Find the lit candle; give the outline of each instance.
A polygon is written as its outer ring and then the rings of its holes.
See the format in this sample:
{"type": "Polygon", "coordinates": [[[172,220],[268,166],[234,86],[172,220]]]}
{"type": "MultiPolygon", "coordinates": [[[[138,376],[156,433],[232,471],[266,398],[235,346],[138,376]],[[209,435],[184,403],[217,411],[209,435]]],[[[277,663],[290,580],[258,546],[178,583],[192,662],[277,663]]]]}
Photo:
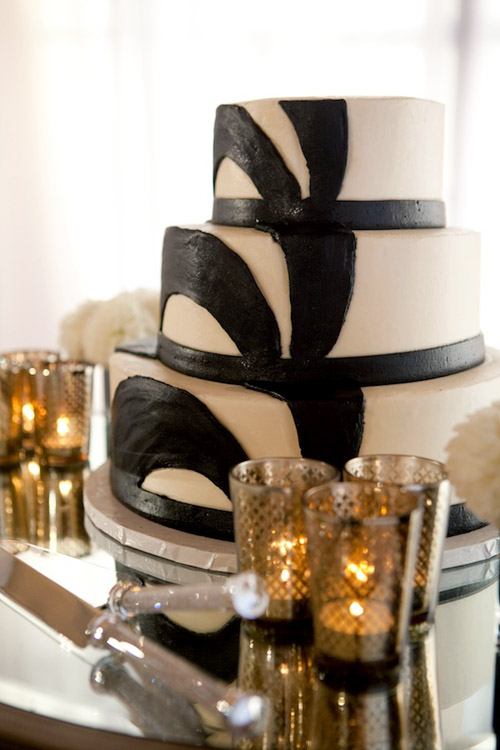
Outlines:
{"type": "Polygon", "coordinates": [[[59,483],[59,489],[61,496],[66,497],[69,495],[73,487],[73,484],[71,480],[67,479],[65,480],[60,480],[59,483]]]}
{"type": "Polygon", "coordinates": [[[40,477],[40,467],[38,463],[33,460],[28,462],[28,470],[34,481],[38,481],[40,477]]]}
{"type": "Polygon", "coordinates": [[[57,432],[60,437],[66,437],[70,431],[70,421],[68,417],[62,416],[57,419],[57,424],[56,428],[57,432]]]}
{"type": "Polygon", "coordinates": [[[22,406],[22,425],[24,433],[28,434],[32,434],[34,431],[35,411],[32,403],[28,402],[22,406]]]}
{"type": "Polygon", "coordinates": [[[272,618],[281,618],[285,612],[292,609],[298,616],[307,604],[308,598],[308,590],[307,581],[308,573],[306,557],[306,538],[301,535],[294,539],[283,537],[271,543],[269,549],[269,566],[264,577],[271,597],[270,609],[273,613],[272,618]]]}
{"type": "Polygon", "coordinates": [[[379,601],[353,598],[337,601],[332,601],[325,604],[320,611],[319,622],[318,645],[325,655],[335,658],[350,661],[362,661],[371,662],[382,661],[387,657],[388,649],[394,641],[395,618],[388,606],[379,601]]]}
{"type": "Polygon", "coordinates": [[[78,448],[81,441],[78,433],[77,422],[75,418],[61,414],[56,420],[51,432],[43,439],[43,444],[46,449],[55,450],[68,450],[72,451],[78,448]]]}

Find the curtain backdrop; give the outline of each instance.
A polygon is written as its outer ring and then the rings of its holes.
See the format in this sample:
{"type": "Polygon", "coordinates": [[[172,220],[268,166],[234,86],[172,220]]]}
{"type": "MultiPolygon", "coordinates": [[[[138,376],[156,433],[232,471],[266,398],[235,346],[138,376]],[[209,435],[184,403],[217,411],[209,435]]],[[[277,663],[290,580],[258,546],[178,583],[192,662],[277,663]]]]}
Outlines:
{"type": "Polygon", "coordinates": [[[417,95],[442,101],[447,105],[446,193],[449,222],[479,229],[483,237],[483,329],[489,343],[500,346],[497,279],[500,266],[497,235],[500,111],[497,80],[500,67],[500,4],[495,0],[349,0],[308,0],[211,0],[0,0],[0,244],[2,256],[0,279],[0,349],[56,347],[60,318],[86,299],[106,299],[125,289],[159,288],[162,236],[167,224],[205,221],[211,214],[211,158],[213,117],[218,103],[270,96],[331,95],[417,95]]]}

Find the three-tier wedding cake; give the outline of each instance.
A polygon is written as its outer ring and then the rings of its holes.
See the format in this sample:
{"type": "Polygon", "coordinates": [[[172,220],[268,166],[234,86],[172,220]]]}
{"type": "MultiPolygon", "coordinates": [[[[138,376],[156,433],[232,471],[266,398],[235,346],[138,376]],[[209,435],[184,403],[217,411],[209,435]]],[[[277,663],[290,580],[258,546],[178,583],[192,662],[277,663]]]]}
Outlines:
{"type": "MultiPolygon", "coordinates": [[[[214,209],[211,223],[166,229],[163,253],[161,308],[158,340],[123,347],[110,360],[113,401],[111,484],[115,497],[136,512],[166,526],[210,538],[231,539],[233,530],[227,471],[240,460],[265,456],[307,456],[338,465],[357,454],[382,453],[412,454],[442,460],[454,426],[472,412],[500,397],[500,353],[484,348],[479,319],[480,251],[477,233],[446,227],[442,188],[444,106],[435,102],[408,98],[270,99],[218,107],[215,128],[214,153],[214,209]]],[[[456,531],[465,531],[470,520],[456,513],[456,531]]]]}

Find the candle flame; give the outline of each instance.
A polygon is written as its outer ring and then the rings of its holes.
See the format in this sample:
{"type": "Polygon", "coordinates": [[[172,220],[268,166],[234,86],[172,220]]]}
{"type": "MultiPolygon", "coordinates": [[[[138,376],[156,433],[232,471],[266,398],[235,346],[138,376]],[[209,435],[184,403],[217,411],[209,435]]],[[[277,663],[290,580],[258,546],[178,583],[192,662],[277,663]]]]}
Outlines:
{"type": "Polygon", "coordinates": [[[353,601],[349,607],[349,613],[355,617],[359,617],[364,613],[364,609],[362,605],[357,601],[353,601]]]}
{"type": "Polygon", "coordinates": [[[66,436],[69,432],[70,429],[69,420],[67,417],[63,416],[58,418],[56,427],[58,435],[62,437],[66,436]]]}
{"type": "Polygon", "coordinates": [[[33,405],[31,403],[27,403],[23,405],[22,410],[23,417],[28,421],[33,421],[35,416],[34,411],[33,405]]]}
{"type": "Polygon", "coordinates": [[[290,580],[290,571],[287,569],[289,568],[284,568],[281,572],[280,577],[282,582],[286,582],[290,580]]]}
{"type": "Polygon", "coordinates": [[[60,480],[59,483],[59,490],[62,496],[66,497],[71,491],[73,486],[71,480],[67,479],[68,480],[60,480]]]}
{"type": "Polygon", "coordinates": [[[34,479],[38,479],[40,476],[40,467],[36,461],[29,461],[28,466],[28,470],[33,478],[34,479]]]}
{"type": "Polygon", "coordinates": [[[278,549],[280,554],[284,557],[285,557],[288,553],[293,547],[293,543],[291,541],[287,540],[280,540],[277,544],[278,549]]]}
{"type": "Polygon", "coordinates": [[[363,560],[358,563],[352,562],[348,563],[346,568],[346,572],[352,574],[359,582],[365,583],[369,580],[369,576],[373,573],[375,569],[373,564],[369,563],[367,560],[363,560]]]}

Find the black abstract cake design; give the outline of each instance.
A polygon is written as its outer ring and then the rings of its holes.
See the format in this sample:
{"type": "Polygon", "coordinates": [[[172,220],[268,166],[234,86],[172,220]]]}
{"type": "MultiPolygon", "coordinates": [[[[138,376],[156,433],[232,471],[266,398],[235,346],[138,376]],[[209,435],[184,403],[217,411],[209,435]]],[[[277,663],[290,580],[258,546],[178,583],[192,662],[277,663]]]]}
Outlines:
{"type": "MultiPolygon", "coordinates": [[[[158,340],[122,347],[110,360],[113,407],[111,478],[114,495],[136,512],[175,529],[218,539],[232,539],[232,508],[226,481],[230,467],[241,460],[266,456],[308,456],[341,466],[350,456],[366,453],[404,453],[444,460],[444,450],[454,426],[470,412],[500,397],[500,353],[484,348],[479,319],[479,236],[474,232],[446,227],[442,189],[443,107],[435,102],[400,98],[263,100],[219,107],[215,124],[213,221],[201,225],[167,228],[163,249],[161,304],[158,340]]],[[[462,533],[478,524],[459,502],[452,511],[450,533],[462,533]]]]}

